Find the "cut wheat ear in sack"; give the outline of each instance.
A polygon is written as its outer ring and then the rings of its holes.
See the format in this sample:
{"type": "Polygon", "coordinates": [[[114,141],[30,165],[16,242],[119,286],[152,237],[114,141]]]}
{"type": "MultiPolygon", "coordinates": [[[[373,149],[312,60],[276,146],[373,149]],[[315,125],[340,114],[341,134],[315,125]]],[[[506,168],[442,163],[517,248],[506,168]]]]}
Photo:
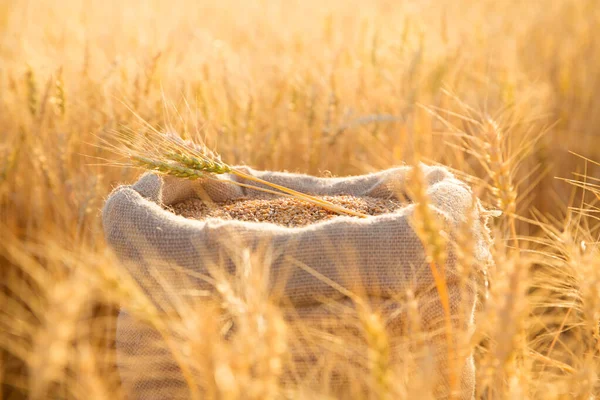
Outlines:
{"type": "Polygon", "coordinates": [[[234,179],[221,181],[226,182],[247,188],[277,195],[286,195],[321,207],[336,213],[365,218],[367,215],[332,203],[321,198],[309,195],[273,182],[269,182],[246,173],[241,169],[233,167],[222,161],[220,156],[205,146],[186,141],[173,134],[163,134],[152,130],[147,136],[138,136],[134,142],[129,136],[117,135],[118,144],[107,147],[126,157],[128,164],[165,175],[194,180],[199,179],[214,179],[218,176],[228,174],[246,181],[246,184],[234,179]]]}
{"type": "MultiPolygon", "coordinates": [[[[245,324],[239,318],[264,318],[254,302],[257,294],[280,305],[289,330],[285,344],[291,356],[277,361],[283,366],[277,379],[289,379],[316,388],[326,385],[339,395],[348,381],[366,390],[375,383],[387,392],[390,374],[399,368],[435,380],[434,395],[441,399],[457,392],[457,398],[471,399],[474,386],[474,369],[471,351],[463,351],[457,337],[465,338],[472,329],[477,290],[477,274],[490,264],[488,219],[469,188],[441,166],[399,167],[360,176],[323,178],[306,175],[228,166],[202,149],[194,149],[195,160],[191,160],[180,139],[168,138],[145,143],[130,154],[133,161],[148,164],[160,174],[146,173],[134,184],[117,187],[106,200],[102,214],[106,240],[157,307],[171,317],[188,313],[192,305],[215,299],[238,326],[245,324]],[[334,217],[318,203],[304,204],[304,198],[287,193],[299,193],[349,206],[348,200],[369,218],[334,217]],[[325,219],[301,224],[269,216],[269,212],[328,213],[325,219]],[[384,318],[375,335],[365,323],[372,320],[371,314],[384,318]],[[438,269],[432,268],[431,245],[446,265],[438,269]],[[184,209],[191,206],[207,208],[194,218],[186,218],[184,209]],[[470,243],[468,256],[454,250],[453,242],[470,243]],[[355,365],[367,372],[357,377],[347,365],[355,365]],[[254,208],[254,216],[247,218],[245,206],[254,208]],[[409,350],[415,362],[407,364],[409,350]],[[257,273],[261,278],[246,282],[257,273]],[[435,232],[424,229],[436,225],[435,232]]],[[[136,309],[123,309],[119,318],[117,340],[120,374],[131,398],[153,398],[159,392],[167,398],[190,398],[207,392],[206,379],[215,373],[199,369],[199,359],[180,355],[182,350],[198,348],[194,335],[181,334],[184,326],[147,326],[136,309]]],[[[260,359],[251,346],[245,357],[256,362],[260,359]]],[[[227,340],[244,340],[225,328],[227,340]]],[[[207,366],[218,362],[205,360],[207,366]]]]}

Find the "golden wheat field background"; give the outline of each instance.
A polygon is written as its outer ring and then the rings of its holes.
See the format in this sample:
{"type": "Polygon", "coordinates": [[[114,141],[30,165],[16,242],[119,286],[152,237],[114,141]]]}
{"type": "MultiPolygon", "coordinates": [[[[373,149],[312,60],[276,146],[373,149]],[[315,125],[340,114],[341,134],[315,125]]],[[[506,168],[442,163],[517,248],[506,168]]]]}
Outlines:
{"type": "MultiPolygon", "coordinates": [[[[99,210],[113,187],[136,180],[139,169],[110,165],[117,157],[102,145],[117,132],[134,132],[151,127],[187,138],[200,137],[232,164],[321,175],[356,175],[416,161],[415,154],[425,163],[446,165],[471,185],[486,207],[504,212],[493,223],[495,269],[489,271],[490,295],[477,316],[476,341],[468,344],[477,357],[477,399],[590,399],[600,395],[600,261],[597,224],[600,189],[600,124],[600,8],[597,0],[457,0],[371,1],[223,0],[212,2],[184,0],[0,0],[0,384],[0,399],[42,398],[89,399],[124,398],[111,345],[118,307],[144,307],[143,293],[123,289],[127,276],[105,244],[99,210]]],[[[259,332],[248,316],[247,336],[231,343],[219,337],[219,331],[205,325],[200,333],[215,347],[202,356],[215,372],[208,386],[213,398],[335,398],[325,387],[319,392],[281,384],[279,363],[286,352],[285,325],[263,292],[254,296],[251,281],[239,284],[240,298],[259,307],[269,329],[259,332]]],[[[428,398],[427,379],[415,383],[380,363],[356,398],[428,398]]],[[[181,319],[198,320],[198,315],[181,315],[181,319]]]]}

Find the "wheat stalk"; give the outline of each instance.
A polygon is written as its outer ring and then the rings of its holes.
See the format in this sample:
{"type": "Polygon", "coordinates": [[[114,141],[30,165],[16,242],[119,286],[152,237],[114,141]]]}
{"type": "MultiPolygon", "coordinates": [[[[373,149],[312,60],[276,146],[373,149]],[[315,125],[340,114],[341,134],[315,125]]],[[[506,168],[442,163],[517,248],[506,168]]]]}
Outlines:
{"type": "Polygon", "coordinates": [[[357,304],[359,320],[368,346],[368,363],[374,392],[379,399],[390,399],[392,391],[392,375],[390,366],[391,362],[391,349],[388,334],[386,331],[384,322],[379,314],[370,309],[364,301],[357,304]]]}
{"type": "Polygon", "coordinates": [[[30,113],[34,118],[37,114],[38,106],[38,102],[39,98],[38,93],[37,83],[33,69],[29,66],[25,74],[25,79],[27,91],[27,105],[30,113]]]}
{"type": "MultiPolygon", "coordinates": [[[[442,225],[434,211],[430,207],[431,201],[425,189],[426,185],[426,178],[418,162],[419,154],[417,150],[415,155],[416,161],[411,176],[410,196],[415,202],[415,208],[411,224],[422,243],[438,295],[440,304],[443,310],[444,318],[444,326],[447,348],[448,362],[454,362],[456,351],[453,341],[454,336],[452,318],[450,291],[448,284],[446,270],[448,239],[442,225]]],[[[456,389],[459,383],[455,368],[449,368],[448,373],[449,386],[452,391],[456,389]]]]}
{"type": "Polygon", "coordinates": [[[120,133],[116,135],[120,145],[114,145],[104,142],[106,147],[126,157],[130,165],[185,179],[216,179],[215,175],[228,174],[237,176],[245,180],[258,183],[276,189],[272,190],[231,180],[219,180],[248,188],[278,195],[287,195],[322,207],[337,213],[366,218],[367,215],[331,203],[327,201],[256,177],[239,170],[222,161],[220,156],[203,145],[199,145],[182,139],[172,134],[164,134],[152,129],[148,134],[134,135],[120,133]],[[139,139],[136,143],[134,139],[139,139]]]}

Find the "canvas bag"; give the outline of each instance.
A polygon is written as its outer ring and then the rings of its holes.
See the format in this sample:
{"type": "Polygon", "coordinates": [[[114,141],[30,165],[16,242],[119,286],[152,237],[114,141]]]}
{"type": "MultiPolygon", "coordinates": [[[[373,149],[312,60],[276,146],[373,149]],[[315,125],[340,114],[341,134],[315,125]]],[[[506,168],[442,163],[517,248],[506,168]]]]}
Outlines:
{"type": "MultiPolygon", "coordinates": [[[[272,196],[265,193],[231,184],[226,179],[254,185],[233,175],[218,176],[217,180],[211,179],[192,181],[146,173],[135,185],[118,187],[108,198],[103,210],[103,223],[107,242],[122,260],[133,262],[132,274],[158,305],[167,299],[164,282],[171,288],[181,288],[190,286],[189,277],[182,278],[182,271],[206,272],[208,265],[221,265],[230,270],[235,270],[235,256],[223,238],[233,238],[245,248],[256,249],[267,244],[273,255],[270,261],[270,278],[274,287],[284,282],[284,295],[299,310],[297,314],[316,319],[327,314],[322,305],[322,298],[340,297],[339,291],[307,271],[290,265],[289,259],[296,260],[345,288],[384,301],[409,290],[421,296],[419,308],[425,330],[436,331],[443,325],[444,313],[438,297],[430,267],[426,263],[422,244],[410,224],[415,204],[408,204],[395,212],[363,219],[343,216],[304,227],[288,228],[272,224],[213,219],[202,221],[190,220],[172,213],[164,208],[191,197],[208,198],[215,202],[241,198],[262,198],[272,196]],[[158,280],[149,272],[151,265],[178,266],[158,280]]],[[[443,167],[420,165],[424,174],[432,209],[449,233],[466,220],[471,222],[470,232],[476,271],[483,272],[490,262],[490,239],[485,210],[474,202],[471,190],[443,167]]],[[[157,370],[149,377],[132,360],[163,351],[150,344],[150,337],[159,340],[155,334],[135,321],[122,309],[117,330],[117,350],[131,361],[120,365],[124,385],[134,398],[186,398],[187,392],[175,365],[160,366],[169,377],[158,384],[150,384],[150,379],[156,379],[157,370]]],[[[304,193],[316,195],[346,195],[392,198],[402,192],[412,167],[400,167],[361,176],[334,178],[323,178],[282,172],[262,171],[238,167],[248,174],[304,193]]],[[[452,313],[458,313],[459,304],[467,303],[470,315],[455,323],[457,334],[467,334],[473,327],[473,312],[476,300],[476,286],[458,284],[459,278],[455,270],[456,258],[449,247],[446,275],[452,313]]],[[[443,398],[448,395],[444,336],[439,334],[432,342],[440,375],[436,395],[443,398]]],[[[471,399],[474,389],[474,369],[472,357],[466,356],[460,376],[460,398],[471,399]]],[[[199,288],[209,287],[204,281],[191,283],[199,288]]],[[[393,310],[395,302],[391,301],[385,307],[393,310]]]]}

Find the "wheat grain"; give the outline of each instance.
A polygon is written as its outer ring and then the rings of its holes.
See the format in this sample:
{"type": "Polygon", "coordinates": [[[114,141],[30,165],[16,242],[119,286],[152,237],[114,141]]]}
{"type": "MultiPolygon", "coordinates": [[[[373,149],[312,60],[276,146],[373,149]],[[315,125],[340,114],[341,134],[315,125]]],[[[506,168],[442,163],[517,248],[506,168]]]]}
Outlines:
{"type": "MultiPolygon", "coordinates": [[[[304,226],[320,221],[335,218],[338,214],[315,205],[292,197],[280,197],[273,199],[238,199],[210,205],[197,198],[189,199],[173,205],[171,209],[177,214],[194,219],[216,218],[260,222],[268,222],[290,227],[304,226]]],[[[381,199],[369,197],[357,197],[345,195],[339,196],[324,196],[322,199],[333,204],[368,215],[378,215],[392,212],[402,207],[404,204],[398,201],[390,199],[381,199]]]]}

